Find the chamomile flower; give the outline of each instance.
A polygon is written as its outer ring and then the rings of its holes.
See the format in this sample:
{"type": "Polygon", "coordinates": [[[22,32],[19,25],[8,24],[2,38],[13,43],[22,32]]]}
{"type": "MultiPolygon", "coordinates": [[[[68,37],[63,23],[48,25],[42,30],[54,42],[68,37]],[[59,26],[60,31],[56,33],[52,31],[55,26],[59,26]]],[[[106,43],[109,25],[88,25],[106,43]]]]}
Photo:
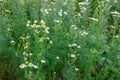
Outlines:
{"type": "Polygon", "coordinates": [[[79,49],[82,47],[78,46],[76,47],[79,49]]]}
{"type": "Polygon", "coordinates": [[[43,26],[47,25],[46,24],[44,20],[41,20],[42,27],[43,26]]]}
{"type": "Polygon", "coordinates": [[[48,42],[51,44],[53,44],[53,41],[51,40],[48,42]]]}
{"type": "Polygon", "coordinates": [[[70,56],[71,58],[75,58],[77,56],[75,54],[71,54],[70,56]]]}
{"type": "Polygon", "coordinates": [[[31,22],[32,21],[28,20],[27,23],[30,24],[31,22]]]}
{"type": "Polygon", "coordinates": [[[45,60],[41,60],[41,63],[46,63],[46,61],[45,60]]]}
{"type": "Polygon", "coordinates": [[[28,65],[29,67],[33,67],[33,65],[31,61],[28,65]]]}
{"type": "Polygon", "coordinates": [[[25,64],[21,64],[19,67],[22,69],[26,68],[28,66],[25,64]]]}
{"type": "Polygon", "coordinates": [[[38,68],[38,66],[33,64],[33,63],[30,62],[28,65],[30,67],[32,67],[36,69],[38,68]]]}
{"type": "Polygon", "coordinates": [[[15,45],[15,41],[13,40],[12,40],[9,42],[13,45],[15,45]]]}
{"type": "Polygon", "coordinates": [[[60,59],[60,57],[58,56],[56,56],[56,59],[60,59]]]}
{"type": "Polygon", "coordinates": [[[75,71],[79,71],[79,68],[75,68],[75,71]]]}
{"type": "Polygon", "coordinates": [[[45,33],[49,34],[49,33],[48,29],[45,29],[45,33]]]}
{"type": "Polygon", "coordinates": [[[73,43],[72,46],[77,46],[77,44],[75,43],[73,43]]]}
{"type": "Polygon", "coordinates": [[[35,24],[39,21],[36,20],[34,20],[34,24],[35,24]]]}
{"type": "Polygon", "coordinates": [[[70,45],[67,46],[72,47],[71,43],[70,45]]]}
{"type": "Polygon", "coordinates": [[[65,10],[64,13],[66,16],[68,14],[65,10]]]}
{"type": "Polygon", "coordinates": [[[57,15],[62,16],[62,12],[61,11],[57,13],[59,14],[57,15]]]}

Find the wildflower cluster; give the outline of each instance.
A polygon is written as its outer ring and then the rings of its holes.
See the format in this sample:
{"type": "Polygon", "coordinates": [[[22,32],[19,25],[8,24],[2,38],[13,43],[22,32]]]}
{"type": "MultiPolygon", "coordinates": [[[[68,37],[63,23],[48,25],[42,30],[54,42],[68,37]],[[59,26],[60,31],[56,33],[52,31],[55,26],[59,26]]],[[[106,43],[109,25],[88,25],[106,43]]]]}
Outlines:
{"type": "Polygon", "coordinates": [[[0,60],[0,70],[0,79],[5,80],[7,79],[12,80],[16,79],[17,80],[120,80],[120,74],[119,70],[120,64],[120,43],[120,27],[120,1],[118,0],[12,0],[11,2],[7,0],[0,0],[0,56],[2,56],[0,60]],[[7,70],[7,75],[5,74],[7,70]],[[19,69],[15,67],[21,68],[19,69]]]}
{"type": "MultiPolygon", "coordinates": [[[[26,24],[27,29],[31,31],[29,34],[28,32],[26,36],[22,36],[18,39],[21,40],[21,43],[24,44],[23,47],[23,52],[24,62],[26,62],[22,64],[19,66],[22,70],[23,69],[27,67],[29,67],[37,69],[38,67],[39,66],[32,63],[32,62],[37,60],[40,60],[40,61],[43,65],[44,64],[47,62],[45,60],[41,59],[41,61],[40,58],[41,53],[40,50],[39,51],[37,50],[33,50],[35,49],[40,49],[40,44],[41,45],[45,43],[43,42],[49,41],[50,44],[53,44],[52,40],[48,37],[49,31],[49,27],[46,27],[46,24],[44,20],[42,20],[39,22],[36,20],[35,19],[32,25],[32,22],[28,20],[26,24]],[[31,44],[31,40],[34,39],[35,39],[34,43],[35,46],[34,47],[33,49],[30,45],[34,44],[32,42],[31,44]],[[38,56],[39,57],[38,59],[34,59],[33,61],[33,58],[34,56],[38,56]]],[[[11,43],[13,44],[14,42],[12,41],[11,43]]]]}
{"type": "Polygon", "coordinates": [[[39,67],[31,62],[29,63],[24,63],[19,66],[22,70],[23,69],[27,67],[30,67],[36,69],[39,67]]]}
{"type": "Polygon", "coordinates": [[[86,6],[90,4],[89,3],[88,1],[83,1],[85,2],[79,2],[78,4],[80,7],[80,9],[82,13],[86,11],[87,10],[86,6]]]}
{"type": "Polygon", "coordinates": [[[33,24],[31,24],[31,21],[28,21],[26,25],[27,27],[36,28],[35,31],[37,33],[38,33],[40,32],[36,29],[39,28],[44,28],[44,31],[42,31],[48,34],[49,34],[49,27],[46,27],[46,24],[44,20],[41,20],[39,25],[38,23],[37,25],[38,21],[36,20],[35,19],[33,24]]]}
{"type": "Polygon", "coordinates": [[[82,31],[79,31],[79,35],[84,36],[88,35],[88,31],[84,30],[80,30],[82,31]]]}
{"type": "Polygon", "coordinates": [[[114,12],[110,12],[113,16],[118,17],[120,17],[120,13],[117,11],[112,11],[114,12]]]}
{"type": "Polygon", "coordinates": [[[32,30],[33,30],[34,33],[33,33],[36,40],[37,42],[38,40],[41,44],[41,42],[49,41],[50,44],[54,43],[53,42],[48,36],[50,32],[49,31],[50,28],[46,26],[46,24],[44,20],[42,20],[39,22],[36,20],[35,19],[33,24],[31,24],[31,21],[28,21],[26,25],[28,28],[28,29],[32,30]],[[34,29],[32,29],[32,28],[33,28],[34,29]]]}
{"type": "Polygon", "coordinates": [[[77,47],[79,50],[81,47],[75,43],[67,45],[70,47],[77,47]]]}

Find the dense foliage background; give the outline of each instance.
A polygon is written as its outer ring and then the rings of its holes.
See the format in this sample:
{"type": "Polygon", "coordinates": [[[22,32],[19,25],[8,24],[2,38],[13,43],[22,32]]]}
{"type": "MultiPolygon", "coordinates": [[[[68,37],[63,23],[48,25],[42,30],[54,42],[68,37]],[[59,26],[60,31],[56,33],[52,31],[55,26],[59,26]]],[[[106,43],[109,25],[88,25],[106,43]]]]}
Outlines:
{"type": "Polygon", "coordinates": [[[0,0],[0,80],[119,80],[120,78],[120,0],[0,0]]]}

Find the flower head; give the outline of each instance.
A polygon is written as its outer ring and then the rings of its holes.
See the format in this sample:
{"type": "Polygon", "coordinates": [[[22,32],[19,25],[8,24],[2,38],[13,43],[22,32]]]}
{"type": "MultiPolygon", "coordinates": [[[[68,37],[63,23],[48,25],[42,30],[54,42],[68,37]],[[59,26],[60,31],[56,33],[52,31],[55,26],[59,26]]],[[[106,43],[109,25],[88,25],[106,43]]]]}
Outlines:
{"type": "Polygon", "coordinates": [[[42,27],[43,26],[47,25],[46,24],[44,20],[41,20],[42,27]]]}
{"type": "Polygon", "coordinates": [[[13,40],[12,39],[10,43],[13,45],[15,45],[15,41],[13,40]]]}
{"type": "Polygon", "coordinates": [[[26,64],[22,64],[19,66],[22,70],[23,69],[28,66],[26,64]]]}
{"type": "Polygon", "coordinates": [[[56,59],[60,59],[60,57],[58,56],[56,56],[56,59]]]}
{"type": "Polygon", "coordinates": [[[37,20],[34,20],[35,25],[37,22],[37,20]]]}
{"type": "Polygon", "coordinates": [[[36,69],[38,68],[38,66],[33,64],[31,61],[28,65],[30,67],[32,67],[36,69]]]}
{"type": "Polygon", "coordinates": [[[75,71],[78,71],[79,69],[80,68],[75,68],[75,71]]]}
{"type": "Polygon", "coordinates": [[[46,61],[45,60],[41,60],[41,63],[46,63],[46,61]]]}
{"type": "Polygon", "coordinates": [[[71,58],[75,58],[77,56],[75,54],[71,54],[70,56],[71,58]]]}

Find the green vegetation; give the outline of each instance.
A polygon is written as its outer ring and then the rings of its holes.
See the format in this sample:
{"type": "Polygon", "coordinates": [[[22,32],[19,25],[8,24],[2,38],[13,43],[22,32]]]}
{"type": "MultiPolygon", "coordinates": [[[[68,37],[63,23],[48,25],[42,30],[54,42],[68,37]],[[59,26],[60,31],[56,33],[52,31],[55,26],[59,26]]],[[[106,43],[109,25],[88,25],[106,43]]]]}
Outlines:
{"type": "Polygon", "coordinates": [[[60,0],[0,0],[0,80],[119,80],[120,78],[120,21],[120,1],[118,0],[60,0]]]}

